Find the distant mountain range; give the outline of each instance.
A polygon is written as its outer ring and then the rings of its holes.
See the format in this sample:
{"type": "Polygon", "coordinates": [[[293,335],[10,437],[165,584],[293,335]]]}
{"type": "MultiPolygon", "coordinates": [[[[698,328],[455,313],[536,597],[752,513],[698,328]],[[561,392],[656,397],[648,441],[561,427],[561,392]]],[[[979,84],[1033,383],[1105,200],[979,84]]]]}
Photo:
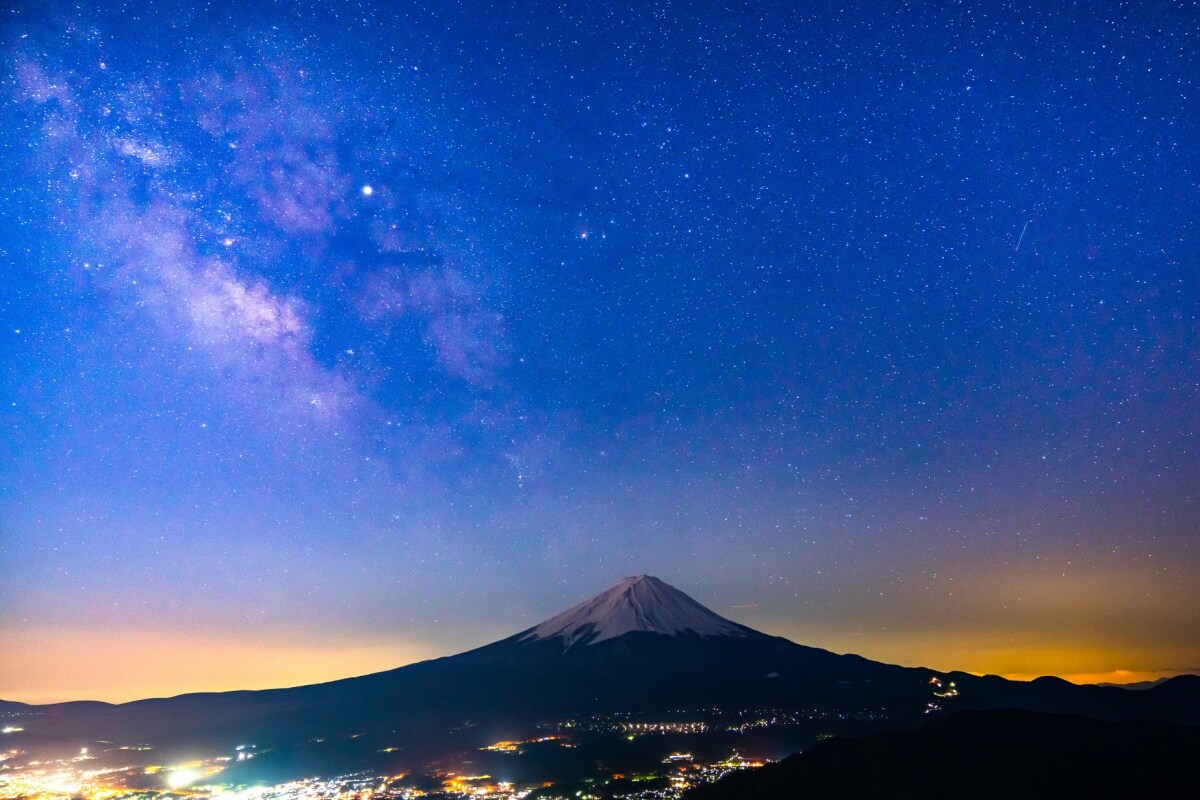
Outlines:
{"type": "Polygon", "coordinates": [[[77,702],[36,706],[0,702],[0,714],[21,720],[20,747],[30,754],[64,755],[92,742],[153,746],[157,758],[229,751],[247,741],[300,769],[367,767],[386,761],[388,768],[415,768],[453,752],[473,750],[487,741],[526,733],[539,724],[611,713],[661,714],[681,710],[773,709],[829,715],[859,715],[877,729],[915,728],[940,711],[1001,708],[1084,714],[1103,720],[1142,719],[1182,722],[1200,722],[1200,677],[1182,676],[1141,691],[1071,684],[1051,677],[1027,683],[890,665],[793,643],[727,620],[655,577],[626,578],[606,591],[534,627],[478,649],[370,675],[295,688],[186,695],[120,704],[77,702]]]}

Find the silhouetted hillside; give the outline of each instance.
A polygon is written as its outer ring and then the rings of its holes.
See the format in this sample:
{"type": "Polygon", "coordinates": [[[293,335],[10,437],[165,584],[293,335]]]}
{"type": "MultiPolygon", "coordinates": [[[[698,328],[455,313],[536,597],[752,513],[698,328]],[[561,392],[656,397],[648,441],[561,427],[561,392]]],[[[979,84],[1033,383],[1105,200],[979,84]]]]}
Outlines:
{"type": "Polygon", "coordinates": [[[717,783],[690,791],[685,800],[752,800],[850,798],[1055,798],[1200,798],[1200,727],[1143,721],[1100,721],[1079,716],[1005,710],[964,712],[933,721],[917,731],[828,740],[803,753],[753,772],[736,774],[717,783]]]}

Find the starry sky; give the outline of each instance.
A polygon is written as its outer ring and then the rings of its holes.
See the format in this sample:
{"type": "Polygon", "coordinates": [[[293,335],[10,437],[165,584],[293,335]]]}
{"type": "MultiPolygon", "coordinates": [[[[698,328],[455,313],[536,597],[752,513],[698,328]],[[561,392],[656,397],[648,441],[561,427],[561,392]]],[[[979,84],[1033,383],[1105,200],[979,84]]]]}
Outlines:
{"type": "Polygon", "coordinates": [[[1196,3],[932,2],[453,2],[12,2],[0,20],[0,698],[123,700],[185,691],[290,685],[374,671],[483,644],[529,626],[630,574],[654,573],[728,618],[805,643],[902,664],[1082,680],[1132,680],[1200,670],[1200,10],[1196,3]]]}

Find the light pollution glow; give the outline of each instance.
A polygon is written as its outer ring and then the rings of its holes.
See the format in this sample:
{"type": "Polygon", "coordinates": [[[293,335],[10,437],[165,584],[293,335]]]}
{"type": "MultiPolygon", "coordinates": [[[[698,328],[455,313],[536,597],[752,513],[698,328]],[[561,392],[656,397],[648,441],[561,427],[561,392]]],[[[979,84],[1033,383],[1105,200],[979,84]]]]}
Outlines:
{"type": "MultiPolygon", "coordinates": [[[[1200,586],[1165,580],[1158,570],[1122,571],[1123,581],[1102,575],[1066,578],[1028,570],[1009,575],[1008,585],[1000,589],[994,580],[961,580],[959,593],[939,600],[909,600],[885,615],[883,606],[821,624],[772,617],[758,608],[725,610],[725,615],[764,631],[837,652],[854,652],[884,662],[1026,679],[1051,674],[1075,682],[1131,683],[1198,671],[1190,648],[1200,631],[1158,627],[1172,606],[1200,602],[1200,586]],[[998,603],[998,596],[1021,597],[1020,602],[998,603]]],[[[343,634],[299,640],[293,632],[251,635],[218,630],[183,633],[177,631],[89,629],[10,632],[6,639],[14,645],[0,654],[0,676],[5,676],[5,699],[32,702],[89,699],[117,702],[189,692],[267,688],[306,684],[371,673],[481,645],[522,629],[537,620],[523,619],[472,642],[436,639],[402,641],[379,633],[343,634]],[[72,654],[88,652],[86,664],[72,654]]]]}
{"type": "MultiPolygon", "coordinates": [[[[308,684],[381,671],[449,653],[434,652],[426,647],[382,644],[343,650],[264,644],[224,638],[220,633],[202,637],[116,631],[63,631],[15,640],[22,644],[35,644],[39,638],[43,648],[22,659],[22,675],[14,671],[9,656],[0,653],[0,675],[5,676],[4,699],[18,702],[39,703],[91,700],[120,703],[151,697],[168,697],[191,692],[273,688],[308,684]],[[76,657],[81,651],[89,654],[86,666],[76,657]]],[[[820,645],[839,652],[857,652],[881,661],[982,674],[996,674],[1022,681],[1050,674],[1078,683],[1132,683],[1199,671],[1194,667],[1161,668],[1158,664],[1186,664],[1183,648],[1147,654],[1143,648],[1127,650],[1061,646],[1052,641],[1024,647],[997,647],[987,634],[939,633],[926,635],[830,637],[820,645]],[[1105,669],[1112,663],[1136,665],[1131,669],[1105,669]]]]}

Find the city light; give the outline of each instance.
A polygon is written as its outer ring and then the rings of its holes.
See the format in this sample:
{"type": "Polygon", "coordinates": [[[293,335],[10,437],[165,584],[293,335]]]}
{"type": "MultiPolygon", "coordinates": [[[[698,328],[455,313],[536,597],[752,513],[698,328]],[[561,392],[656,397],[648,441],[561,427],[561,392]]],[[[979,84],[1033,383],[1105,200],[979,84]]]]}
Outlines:
{"type": "Polygon", "coordinates": [[[166,777],[166,782],[169,787],[173,789],[177,789],[187,787],[201,778],[202,774],[194,769],[177,769],[168,773],[166,777]]]}

